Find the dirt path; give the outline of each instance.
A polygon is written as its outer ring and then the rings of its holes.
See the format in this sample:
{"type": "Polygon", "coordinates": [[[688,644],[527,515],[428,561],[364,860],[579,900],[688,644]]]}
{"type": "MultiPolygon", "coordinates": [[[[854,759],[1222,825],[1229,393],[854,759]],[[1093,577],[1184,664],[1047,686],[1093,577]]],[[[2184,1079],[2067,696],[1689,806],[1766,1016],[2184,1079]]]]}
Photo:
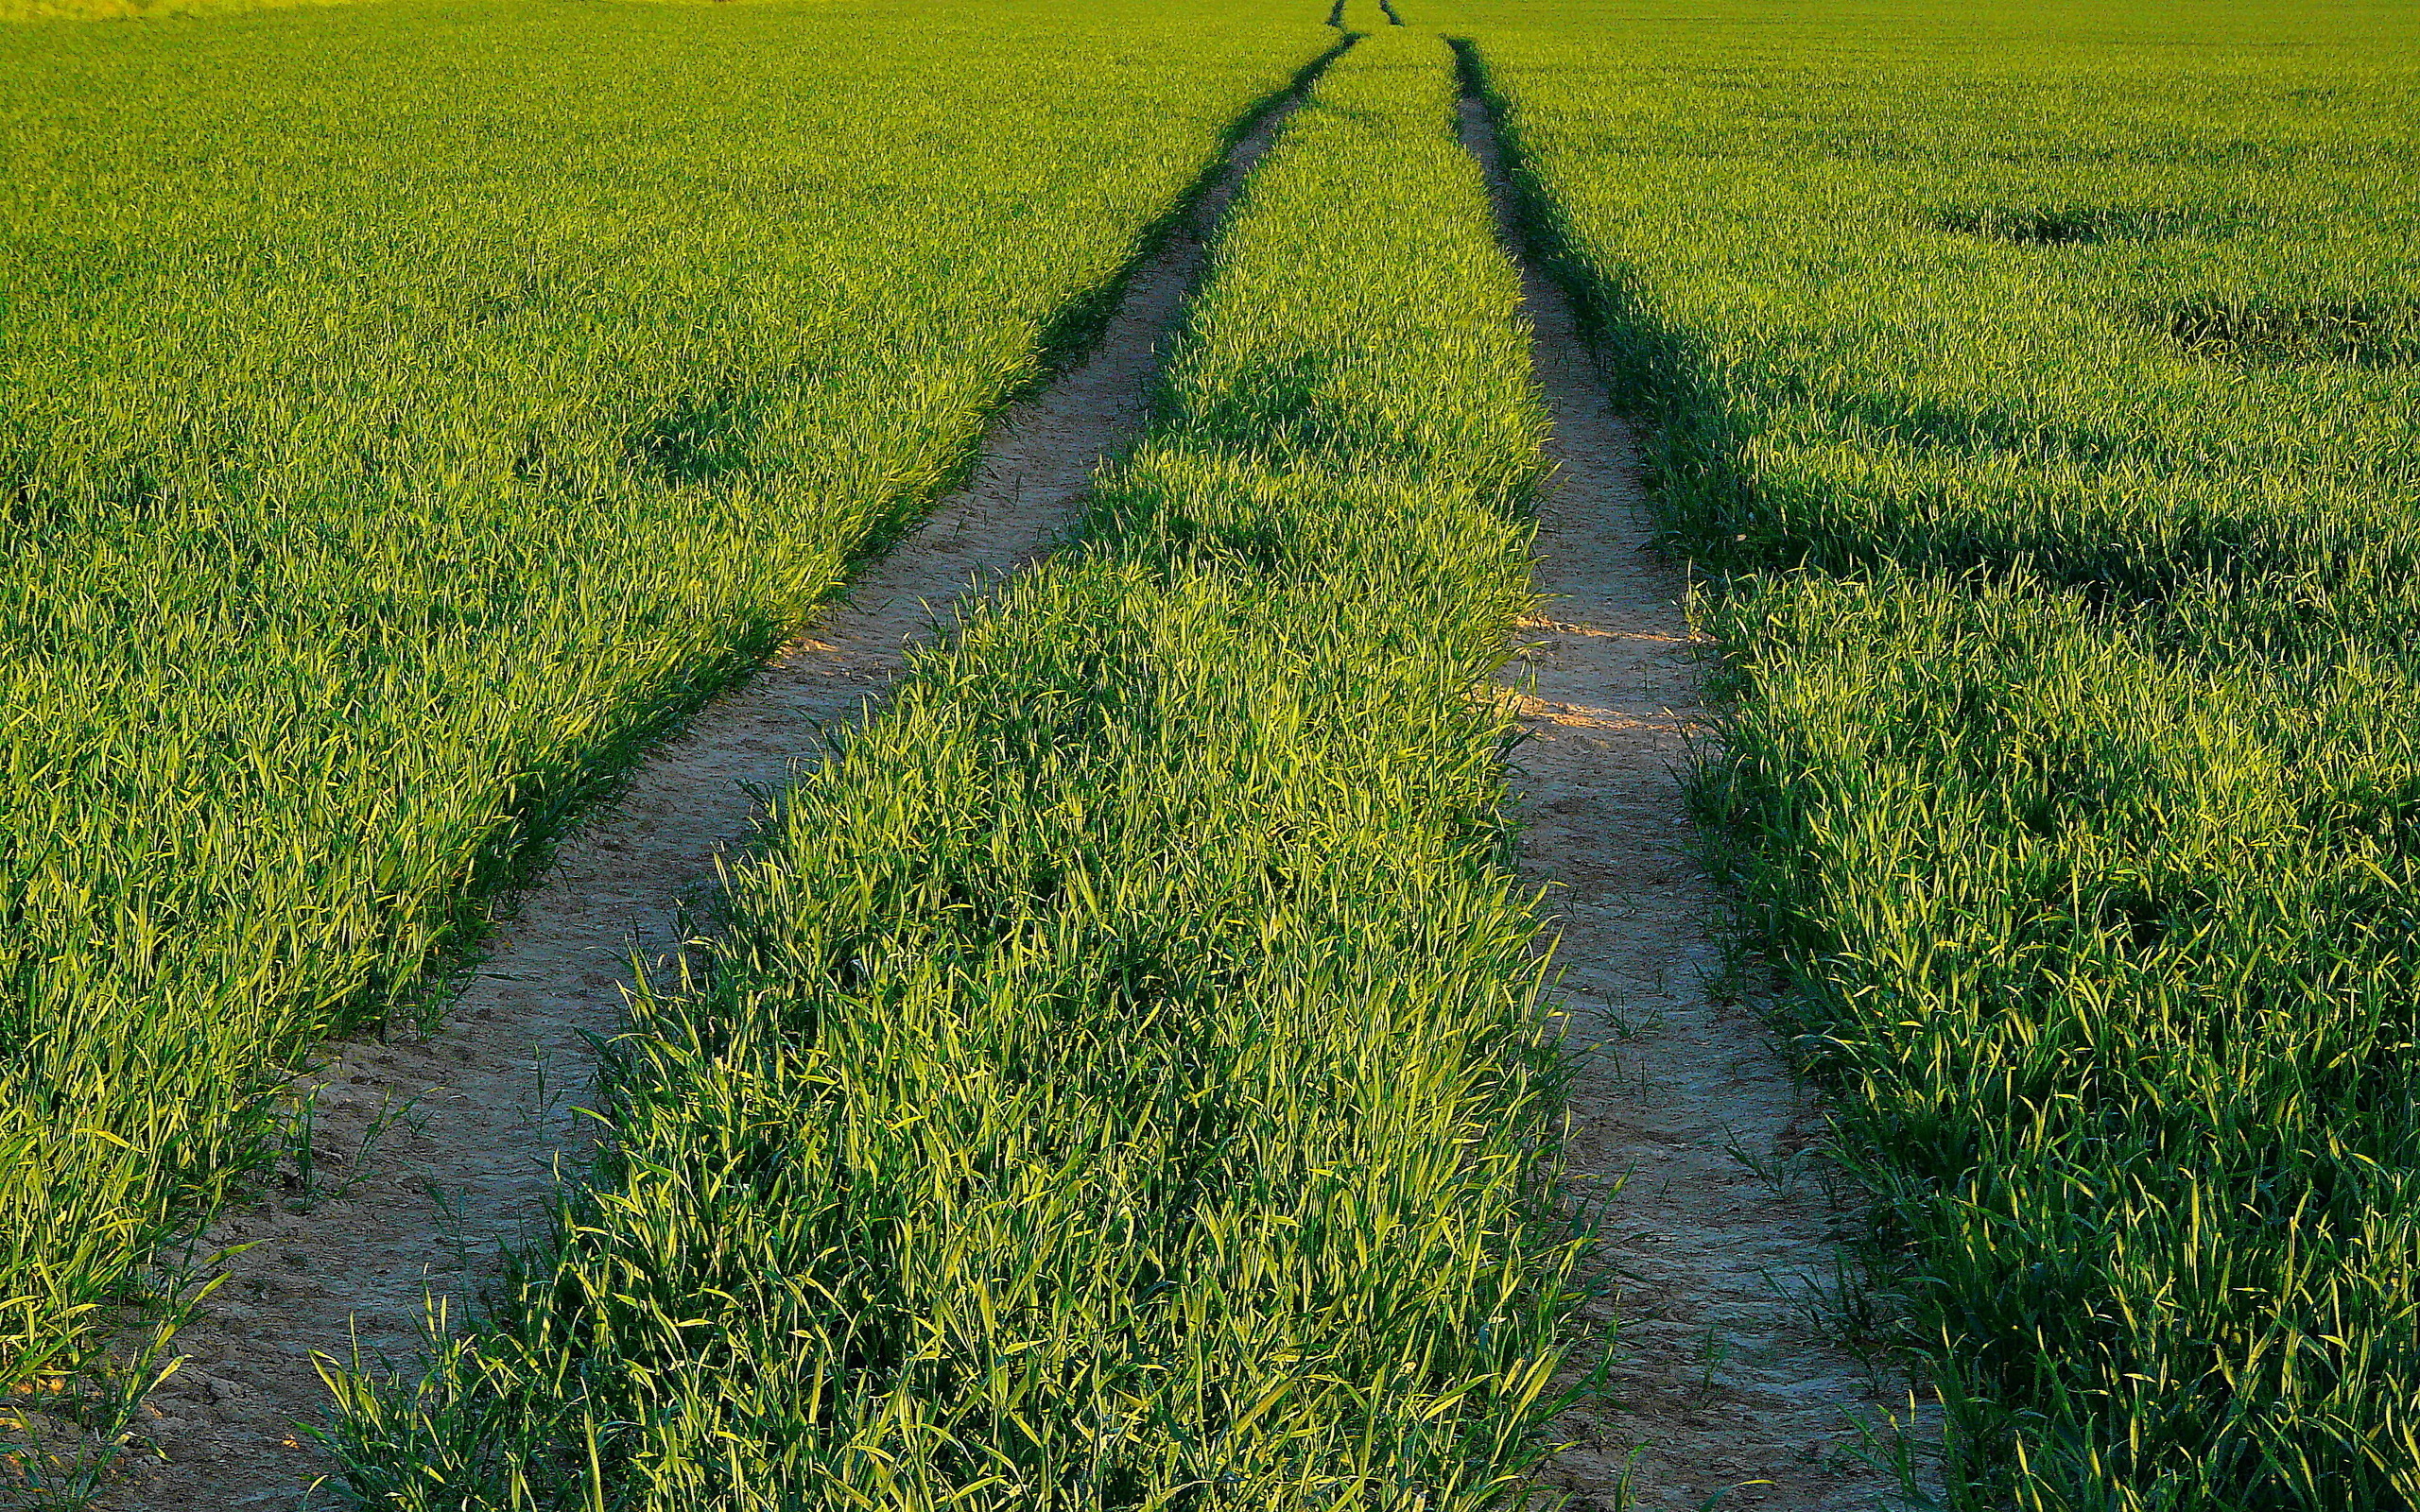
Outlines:
{"type": "Polygon", "coordinates": [[[430,1297],[460,1314],[506,1245],[542,1229],[559,1160],[575,1168],[591,1149],[595,1121],[579,1110],[594,1068],[593,1040],[619,1028],[631,952],[654,958],[673,947],[680,903],[712,882],[717,855],[748,836],[758,791],[780,783],[820,751],[819,729],[857,715],[946,607],[1041,554],[1103,456],[1129,442],[1143,419],[1164,346],[1205,262],[1204,239],[1285,113],[1282,107],[1236,147],[1190,218],[1133,277],[1103,335],[1079,367],[1009,411],[985,440],[975,477],[766,667],[713,703],[640,766],[623,796],[567,837],[548,872],[522,898],[441,1032],[425,1040],[344,1044],[318,1074],[316,1202],[298,1190],[230,1213],[208,1233],[202,1250],[251,1244],[177,1345],[189,1361],[152,1396],[141,1427],[166,1461],[136,1466],[102,1504],[130,1512],[179,1512],[296,1505],[322,1460],[297,1423],[322,1420],[326,1397],[313,1356],[410,1359],[430,1297]]]}
{"type": "MultiPolygon", "coordinates": [[[[1767,1505],[1794,1512],[1874,1507],[1891,1486],[1851,1455],[1861,1440],[1848,1415],[1875,1416],[1868,1377],[1853,1358],[1819,1338],[1785,1292],[1832,1273],[1831,1212],[1795,1154],[1820,1128],[1819,1115],[1796,1091],[1770,1030],[1745,1006],[1710,998],[1703,983],[1720,963],[1715,889],[1695,859],[1679,778],[1703,717],[1680,569],[1652,546],[1630,431],[1614,413],[1560,288],[1524,266],[1536,373],[1551,405],[1556,475],[1542,504],[1537,580],[1554,601],[1529,627],[1515,674],[1535,678],[1522,713],[1531,736],[1514,754],[1527,877],[1552,887],[1572,1043],[1583,1054],[1573,1095],[1569,1163],[1582,1199],[1597,1206],[1615,1293],[1591,1305],[1590,1322],[1619,1333],[1605,1397],[1576,1408],[1557,1426],[1571,1443],[1548,1477],[1585,1509],[1767,1505]],[[1780,1189],[1738,1157],[1743,1154],[1778,1177],[1780,1189]]],[[[1463,100],[1463,139],[1488,169],[1503,224],[1510,228],[1510,195],[1485,109],[1463,100]]]]}

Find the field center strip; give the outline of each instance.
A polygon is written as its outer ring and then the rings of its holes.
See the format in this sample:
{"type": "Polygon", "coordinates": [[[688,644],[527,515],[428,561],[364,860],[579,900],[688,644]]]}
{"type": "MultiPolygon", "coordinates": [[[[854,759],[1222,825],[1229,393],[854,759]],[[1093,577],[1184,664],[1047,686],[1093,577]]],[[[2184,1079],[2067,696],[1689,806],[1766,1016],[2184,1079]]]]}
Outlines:
{"type": "Polygon", "coordinates": [[[353,1493],[394,1507],[963,1509],[1501,1512],[1542,1452],[1577,1239],[1544,1205],[1561,1096],[1525,890],[1500,861],[1502,710],[1477,698],[1531,599],[1526,492],[1542,469],[1518,280],[1495,241],[1481,172],[1453,137],[1453,77],[1433,37],[1375,31],[1323,75],[1226,220],[1146,440],[1098,478],[1079,541],[1001,589],[903,676],[890,703],[784,798],[778,833],[734,882],[698,972],[634,1004],[634,1034],[608,1077],[618,1142],[607,1178],[509,1298],[421,1377],[350,1383],[339,1435],[353,1493]]]}
{"type": "Polygon", "coordinates": [[[1574,1068],[1566,1160],[1576,1199],[1593,1215],[1601,1239],[1596,1262],[1615,1277],[1583,1315],[1617,1342],[1603,1394],[1578,1402],[1556,1426],[1569,1441],[1547,1477],[1584,1508],[1769,1504],[1800,1512],[1872,1507],[1888,1484],[1860,1459],[1856,1417],[1875,1418],[1871,1382],[1853,1358],[1814,1332],[1797,1292],[1834,1276],[1828,1206],[1793,1157],[1816,1137],[1820,1116],[1794,1084],[1771,1032],[1749,1006],[1706,990],[1720,963],[1716,889],[1697,860],[1681,780],[1693,738],[1710,734],[1680,570],[1655,548],[1630,428],[1615,414],[1564,291],[1527,256],[1494,120],[1467,84],[1460,103],[1464,143],[1485,166],[1505,240],[1522,267],[1535,372],[1551,412],[1554,473],[1540,501],[1535,577],[1552,616],[1525,621],[1523,656],[1507,672],[1527,689],[1516,704],[1529,739],[1512,757],[1524,822],[1523,873],[1549,892],[1574,1068]]]}
{"type": "Polygon", "coordinates": [[[711,704],[637,769],[623,795],[567,837],[544,878],[522,898],[441,1031],[426,1039],[348,1045],[315,1074],[313,1188],[230,1212],[197,1246],[199,1255],[248,1245],[221,1266],[226,1277],[176,1343],[188,1361],[153,1396],[138,1430],[166,1459],[129,1459],[127,1479],[101,1504],[120,1509],[228,1508],[289,1502],[320,1469],[315,1441],[297,1428],[326,1418],[319,1358],[405,1361],[417,1352],[430,1304],[458,1320],[508,1246],[543,1233],[560,1169],[575,1175],[593,1150],[596,1123],[582,1107],[600,1039],[617,1032],[632,957],[660,961],[679,944],[683,906],[713,884],[726,850],[746,841],[762,795],[819,754],[825,727],[856,716],[959,601],[1012,573],[1049,547],[1102,457],[1127,446],[1143,421],[1166,344],[1206,262],[1206,243],[1238,186],[1330,52],[1236,141],[1183,221],[1126,281],[1119,304],[1080,363],[1009,410],[986,437],[971,480],[762,669],[711,704]]]}

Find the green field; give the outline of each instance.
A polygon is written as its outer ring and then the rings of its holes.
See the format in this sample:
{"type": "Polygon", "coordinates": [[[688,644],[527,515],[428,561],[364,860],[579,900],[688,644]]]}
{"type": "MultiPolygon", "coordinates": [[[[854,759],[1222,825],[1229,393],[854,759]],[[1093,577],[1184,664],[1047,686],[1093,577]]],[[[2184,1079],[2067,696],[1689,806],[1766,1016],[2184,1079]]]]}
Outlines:
{"type": "Polygon", "coordinates": [[[424,1011],[430,966],[466,941],[475,900],[655,729],[758,656],[952,475],[988,415],[1081,332],[1137,244],[1217,156],[1228,126],[1328,43],[1317,23],[1142,3],[916,18],[917,51],[897,49],[905,10],[818,7],[809,47],[796,10],[681,8],[508,4],[348,7],[151,24],[43,25],[0,31],[9,172],[0,181],[0,452],[10,569],[0,580],[0,1386],[74,1364],[96,1303],[121,1293],[148,1246],[207,1209],[260,1158],[277,1076],[320,1036],[424,1011]]]}
{"type": "Polygon", "coordinates": [[[1836,1094],[1839,1153],[1875,1190],[1884,1331],[1934,1358],[1957,1430],[1953,1503],[2048,1508],[2387,1508],[2420,1500],[2420,1062],[2416,1051],[2415,554],[2420,554],[2420,17],[2398,6],[1806,6],[1730,2],[1693,9],[1536,5],[1464,9],[1489,87],[1506,103],[1542,235],[1593,309],[1616,387],[1651,425],[1651,461],[1672,534],[1698,560],[1734,573],[1717,616],[1735,708],[1700,797],[1726,842],[1745,923],[1784,975],[1783,1022],[1836,1094]]]}
{"type": "Polygon", "coordinates": [[[1947,1407],[1928,1495],[1974,1512],[2363,1512],[2420,1497],[2420,11],[2390,3],[1399,0],[1392,13],[1313,3],[407,0],[262,9],[0,1],[0,1393],[100,1379],[148,1262],[263,1172],[282,1078],[328,1037],[434,1021],[496,894],[655,737],[774,645],[943,490],[1002,404],[1071,355],[1242,123],[1346,34],[1219,231],[1138,450],[1103,465],[1073,542],[972,613],[780,806],[683,981],[643,991],[605,1079],[613,1153],[485,1318],[419,1369],[339,1377],[334,1450],[360,1504],[396,1508],[1464,1509],[1521,1506],[1568,1372],[1612,1345],[1570,1325],[1586,1248],[1553,1199],[1565,1072],[1503,790],[1512,729],[1484,686],[1531,605],[1526,507],[1545,470],[1515,273],[1452,125],[1459,79],[1499,113],[1534,254],[1574,291],[1720,644],[1724,722],[1690,791],[1732,897],[1745,985],[1831,1100],[1830,1154],[1871,1233],[1841,1328],[1947,1407]]]}
{"type": "Polygon", "coordinates": [[[1466,695],[1496,664],[1526,597],[1525,527],[1511,507],[1540,465],[1512,269],[1492,242],[1477,168],[1451,138],[1446,55],[1423,37],[1367,41],[1328,71],[1245,191],[1170,370],[1165,414],[1132,459],[1104,475],[1079,546],[1026,579],[917,665],[890,709],[790,795],[764,860],[738,881],[704,991],[648,997],[613,1090],[620,1141],[605,1189],[568,1214],[562,1248],[427,1381],[354,1388],[340,1434],[355,1486],[383,1507],[568,1506],[1462,1508],[1503,1505],[1550,1398],[1573,1240],[1537,1208],[1558,1082],[1526,943],[1534,924],[1501,864],[1496,763],[1506,714],[1466,695]]]}

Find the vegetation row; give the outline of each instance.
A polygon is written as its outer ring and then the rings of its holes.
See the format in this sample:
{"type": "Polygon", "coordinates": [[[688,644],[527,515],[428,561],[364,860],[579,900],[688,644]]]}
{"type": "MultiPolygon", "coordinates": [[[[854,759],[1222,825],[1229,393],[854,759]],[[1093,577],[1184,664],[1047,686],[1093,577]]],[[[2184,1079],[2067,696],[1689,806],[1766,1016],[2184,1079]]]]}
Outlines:
{"type": "Polygon", "coordinates": [[[1545,237],[1589,304],[1620,386],[1649,410],[1656,480],[1676,540],[1734,575],[1718,614],[1735,707],[1700,799],[1723,831],[1747,921],[1786,977],[1782,1021],[1837,1093],[1839,1152],[1879,1197],[1875,1337],[1930,1355],[1952,1416],[1951,1503],[2047,1509],[2385,1509],[2420,1503],[2420,1053],[2415,1053],[2416,709],[2420,374],[2413,358],[2420,37],[2396,7],[1889,4],[1852,12],[1748,0],[1693,9],[1515,0],[1468,13],[1545,237]]]}
{"type": "Polygon", "coordinates": [[[1452,71],[1439,43],[1364,39],[1315,83],[1221,232],[1147,439],[1099,478],[1080,540],[920,654],[891,704],[787,795],[765,853],[733,879],[724,924],[683,979],[648,991],[611,1068],[612,1159],[492,1320],[443,1349],[432,1373],[347,1380],[338,1439],[356,1493],[394,1508],[1478,1508],[1514,1502],[1560,1361],[1575,1241],[1547,1200],[1562,1078],[1540,1002],[1534,919],[1508,869],[1498,767],[1510,717],[1483,687],[1530,595],[1522,494],[1538,474],[1540,428],[1513,271],[1493,240],[1481,177],[1452,136],[1452,71]]]}
{"type": "Polygon", "coordinates": [[[476,935],[478,902],[655,730],[759,656],[954,474],[986,417],[1063,346],[1245,111],[1331,39],[1315,22],[1121,0],[1072,12],[1006,1],[960,15],[868,9],[824,14],[808,59],[794,22],[763,9],[631,8],[601,30],[587,7],[405,3],[209,21],[19,27],[0,35],[9,172],[1,178],[0,341],[0,1390],[60,1392],[159,1244],[196,1228],[274,1144],[282,1078],[322,1035],[439,1011],[431,978],[476,935]]]}

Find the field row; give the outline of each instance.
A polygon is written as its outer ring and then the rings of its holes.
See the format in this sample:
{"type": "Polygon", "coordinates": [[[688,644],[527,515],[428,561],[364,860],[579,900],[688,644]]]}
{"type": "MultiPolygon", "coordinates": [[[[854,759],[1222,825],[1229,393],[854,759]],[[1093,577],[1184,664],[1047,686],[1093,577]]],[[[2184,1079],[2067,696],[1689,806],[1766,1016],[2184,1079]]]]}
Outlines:
{"type": "Polygon", "coordinates": [[[1546,1205],[1561,1074],[1539,998],[1533,919],[1505,865],[1498,763],[1506,714],[1469,692],[1498,665],[1530,591],[1521,495],[1539,474],[1539,428],[1513,270],[1493,240],[1479,171],[1452,136],[1450,58],[1434,37],[1375,37],[1329,68],[1243,189],[1169,369],[1164,410],[1134,455],[1103,473],[1076,545],[1015,583],[915,663],[890,706],[789,793],[763,858],[739,875],[694,987],[648,993],[612,1074],[613,1160],[495,1318],[445,1350],[428,1378],[351,1383],[339,1436],[354,1486],[382,1507],[1477,1507],[1504,1505],[1540,1446],[1577,1242],[1546,1205]]]}
{"type": "Polygon", "coordinates": [[[1734,0],[1676,19],[1665,10],[1545,2],[1471,10],[1490,86],[1503,100],[1543,232],[1592,308],[1618,383],[1652,419],[1651,460],[1672,533],[1699,560],[1732,572],[1717,611],[1734,709],[1700,797],[1730,850],[1745,919],[1785,973],[1784,1022],[1836,1095],[1838,1152],[1877,1194],[1876,1340],[1930,1355],[1953,1420],[1945,1495],[1962,1507],[2378,1509],[2420,1503],[2420,1058],[2414,1058],[2419,673],[2411,640],[2420,541],[2420,304],[2414,304],[2420,37],[2396,7],[1943,7],[1911,0],[1854,16],[1734,0]]]}
{"type": "Polygon", "coordinates": [[[72,1371],[155,1246],[205,1215],[268,1157],[284,1074],[323,1036],[438,1013],[445,968],[478,937],[480,902],[649,736],[757,658],[952,477],[986,418],[1070,342],[1238,118],[1333,38],[1315,22],[1134,2],[1087,9],[1006,4],[962,17],[831,11],[803,60],[795,20],[763,9],[629,9],[605,31],[579,7],[378,5],[151,26],[39,26],[0,34],[0,67],[31,84],[0,102],[12,167],[1,183],[0,488],[10,562],[0,591],[0,1390],[72,1371]]]}

